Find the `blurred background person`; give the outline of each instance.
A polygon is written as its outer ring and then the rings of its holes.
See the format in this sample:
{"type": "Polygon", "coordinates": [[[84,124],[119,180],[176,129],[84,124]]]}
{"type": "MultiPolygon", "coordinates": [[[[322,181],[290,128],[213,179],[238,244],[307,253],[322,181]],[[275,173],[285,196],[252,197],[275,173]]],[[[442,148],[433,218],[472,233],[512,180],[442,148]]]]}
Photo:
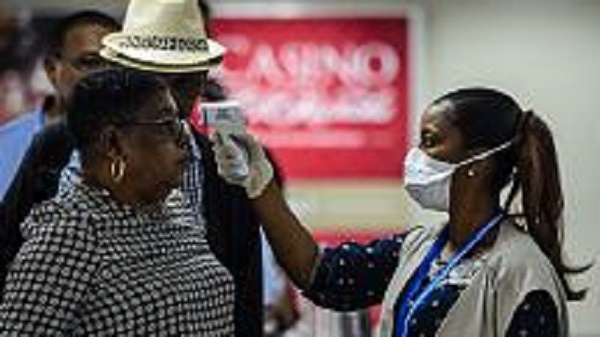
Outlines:
{"type": "Polygon", "coordinates": [[[0,62],[0,125],[11,120],[32,107],[36,103],[31,101],[31,79],[36,65],[37,55],[35,48],[35,35],[30,24],[31,15],[28,9],[14,1],[3,1],[0,5],[0,51],[2,55],[0,62]]]}
{"type": "Polygon", "coordinates": [[[267,239],[261,231],[263,264],[263,282],[264,326],[264,336],[271,337],[286,336],[286,332],[294,327],[299,320],[301,314],[296,299],[295,289],[283,271],[277,263],[267,239]]]}
{"type": "Polygon", "coordinates": [[[4,195],[33,136],[44,125],[44,117],[40,112],[36,111],[46,97],[54,92],[44,73],[42,57],[36,35],[30,23],[31,16],[27,9],[12,2],[1,2],[0,7],[0,70],[0,147],[2,154],[0,158],[0,201],[4,195]]]}
{"type": "MultiPolygon", "coordinates": [[[[278,265],[264,232],[261,229],[261,235],[263,270],[263,285],[264,323],[264,335],[272,337],[285,336],[287,331],[291,329],[297,323],[300,318],[300,313],[298,305],[296,301],[296,290],[283,271],[278,265]]],[[[281,167],[276,161],[270,151],[265,148],[265,153],[274,170],[274,183],[283,191],[285,191],[285,181],[283,171],[281,167]]]]}

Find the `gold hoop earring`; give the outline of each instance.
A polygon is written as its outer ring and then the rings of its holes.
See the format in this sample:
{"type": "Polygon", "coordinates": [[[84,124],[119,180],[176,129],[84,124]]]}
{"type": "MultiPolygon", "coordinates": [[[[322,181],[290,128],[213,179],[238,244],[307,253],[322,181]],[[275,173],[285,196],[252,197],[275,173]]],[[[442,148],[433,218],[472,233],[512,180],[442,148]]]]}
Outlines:
{"type": "Polygon", "coordinates": [[[115,183],[119,183],[123,180],[125,173],[127,165],[125,161],[121,158],[118,158],[112,162],[110,166],[110,174],[112,178],[115,183]]]}

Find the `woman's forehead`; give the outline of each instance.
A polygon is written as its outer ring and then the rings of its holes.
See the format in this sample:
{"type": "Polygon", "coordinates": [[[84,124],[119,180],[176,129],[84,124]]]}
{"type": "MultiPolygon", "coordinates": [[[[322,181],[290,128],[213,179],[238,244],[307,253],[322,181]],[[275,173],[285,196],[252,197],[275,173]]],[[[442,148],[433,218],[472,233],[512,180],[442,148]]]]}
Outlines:
{"type": "Polygon", "coordinates": [[[156,118],[177,116],[177,106],[175,101],[173,97],[168,90],[160,90],[150,97],[149,98],[138,112],[141,117],[145,117],[149,118],[152,117],[156,118]]]}
{"type": "Polygon", "coordinates": [[[444,133],[449,132],[456,131],[456,127],[452,123],[449,115],[449,111],[450,107],[448,103],[442,102],[432,105],[426,109],[421,118],[421,128],[444,133]]]}

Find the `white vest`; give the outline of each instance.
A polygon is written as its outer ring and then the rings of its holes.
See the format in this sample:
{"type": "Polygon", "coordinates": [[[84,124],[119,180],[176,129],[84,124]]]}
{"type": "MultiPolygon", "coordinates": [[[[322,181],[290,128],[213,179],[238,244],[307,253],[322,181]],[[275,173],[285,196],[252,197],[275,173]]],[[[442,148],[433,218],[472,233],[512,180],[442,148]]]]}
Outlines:
{"type": "MultiPolygon", "coordinates": [[[[497,239],[488,253],[483,266],[477,273],[469,286],[463,290],[439,328],[436,336],[445,337],[455,336],[460,337],[504,337],[517,307],[529,292],[535,290],[545,290],[551,295],[557,307],[559,336],[568,336],[568,320],[565,294],[559,279],[552,265],[529,235],[516,228],[510,219],[499,224],[500,230],[497,239]]],[[[379,337],[393,337],[393,326],[395,322],[394,307],[401,292],[438,236],[442,226],[414,230],[408,235],[403,245],[398,266],[387,290],[383,301],[379,331],[379,337]]]]}

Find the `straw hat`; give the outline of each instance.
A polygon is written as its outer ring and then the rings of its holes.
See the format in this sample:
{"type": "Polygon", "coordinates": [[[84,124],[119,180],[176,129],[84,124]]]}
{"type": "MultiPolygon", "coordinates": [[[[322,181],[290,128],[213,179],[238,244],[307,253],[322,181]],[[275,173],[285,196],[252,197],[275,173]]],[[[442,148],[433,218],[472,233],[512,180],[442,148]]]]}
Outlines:
{"type": "Polygon", "coordinates": [[[105,36],[102,41],[104,47],[100,53],[104,58],[129,67],[158,72],[189,72],[209,69],[219,64],[225,51],[224,47],[207,37],[204,28],[204,22],[195,0],[131,0],[126,15],[122,31],[105,36]]]}

